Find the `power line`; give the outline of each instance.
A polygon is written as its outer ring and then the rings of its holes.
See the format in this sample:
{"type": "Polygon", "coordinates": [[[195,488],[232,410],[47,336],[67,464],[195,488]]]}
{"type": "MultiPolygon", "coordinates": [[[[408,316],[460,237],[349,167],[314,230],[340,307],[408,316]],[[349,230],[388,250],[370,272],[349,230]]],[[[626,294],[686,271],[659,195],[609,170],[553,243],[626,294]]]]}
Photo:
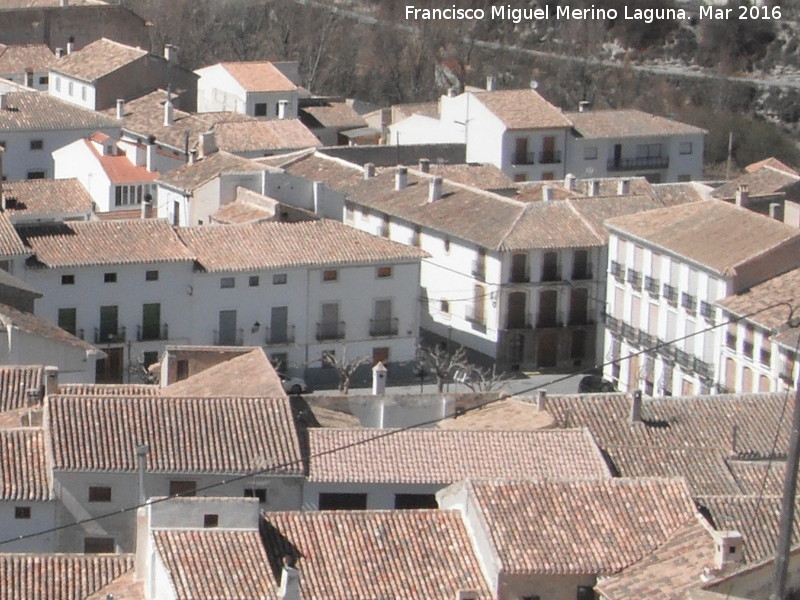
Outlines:
{"type": "Polygon", "coordinates": [[[733,318],[681,337],[659,343],[654,346],[590,367],[576,373],[561,376],[544,383],[531,386],[513,394],[505,393],[496,398],[479,403],[475,406],[415,424],[389,430],[381,430],[373,436],[293,460],[250,471],[244,474],[196,488],[192,490],[154,499],[95,516],[52,527],[41,531],[0,540],[0,546],[68,529],[114,516],[131,512],[148,505],[156,504],[195,493],[209,490],[289,467],[303,465],[305,461],[322,457],[365,444],[410,430],[435,424],[448,419],[462,416],[468,412],[475,411],[517,395],[527,394],[582,374],[587,374],[603,368],[658,349],[729,324],[738,322],[766,311],[782,306],[789,307],[790,313],[787,322],[791,320],[794,309],[788,302],[778,302],[753,312],[733,318]]]}

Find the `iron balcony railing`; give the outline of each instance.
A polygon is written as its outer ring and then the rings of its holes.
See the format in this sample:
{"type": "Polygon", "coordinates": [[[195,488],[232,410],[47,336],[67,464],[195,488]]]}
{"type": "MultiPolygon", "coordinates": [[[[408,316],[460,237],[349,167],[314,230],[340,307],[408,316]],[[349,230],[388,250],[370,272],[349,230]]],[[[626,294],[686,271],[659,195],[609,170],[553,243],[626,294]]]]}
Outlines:
{"type": "Polygon", "coordinates": [[[371,336],[375,337],[380,336],[394,336],[398,334],[399,328],[399,322],[397,318],[390,318],[386,319],[370,319],[370,327],[369,331],[371,336]]]}
{"type": "Polygon", "coordinates": [[[669,157],[640,157],[638,158],[627,158],[609,159],[607,163],[607,169],[610,171],[621,171],[643,169],[664,169],[669,167],[669,157]]]}
{"type": "Polygon", "coordinates": [[[265,337],[265,345],[275,345],[292,344],[295,340],[295,325],[288,325],[287,327],[276,330],[269,327],[266,328],[265,337]]]}
{"type": "Polygon", "coordinates": [[[243,346],[243,329],[239,328],[234,331],[225,331],[221,332],[217,330],[214,330],[214,345],[221,346],[243,346]]]}
{"type": "Polygon", "coordinates": [[[485,260],[473,260],[472,263],[471,273],[473,277],[481,280],[485,280],[486,272],[486,265],[485,260]]]}
{"type": "Polygon", "coordinates": [[[137,325],[137,330],[136,337],[137,341],[162,340],[169,340],[169,331],[168,324],[162,324],[160,325],[149,326],[141,325],[137,325]]]}
{"type": "Polygon", "coordinates": [[[112,330],[94,327],[94,339],[96,344],[109,344],[124,343],[126,339],[126,328],[124,326],[115,328],[112,330]]]}
{"type": "Polygon", "coordinates": [[[345,336],[345,321],[339,321],[337,322],[322,322],[316,324],[316,339],[320,341],[323,340],[332,340],[343,339],[345,336]]]}
{"type": "Polygon", "coordinates": [[[556,164],[562,162],[562,155],[561,151],[541,151],[539,154],[539,163],[544,164],[556,164]]]}

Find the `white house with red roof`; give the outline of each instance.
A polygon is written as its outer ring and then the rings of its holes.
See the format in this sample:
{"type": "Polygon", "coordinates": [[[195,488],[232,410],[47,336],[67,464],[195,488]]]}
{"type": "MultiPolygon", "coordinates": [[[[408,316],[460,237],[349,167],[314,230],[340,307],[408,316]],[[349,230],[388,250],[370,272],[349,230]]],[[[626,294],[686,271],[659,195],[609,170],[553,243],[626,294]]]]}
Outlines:
{"type": "Polygon", "coordinates": [[[295,119],[298,114],[298,87],[286,73],[293,77],[292,67],[296,68],[296,63],[274,63],[267,61],[253,61],[249,62],[223,62],[195,70],[198,77],[198,112],[209,112],[230,111],[268,119],[295,119]]]}

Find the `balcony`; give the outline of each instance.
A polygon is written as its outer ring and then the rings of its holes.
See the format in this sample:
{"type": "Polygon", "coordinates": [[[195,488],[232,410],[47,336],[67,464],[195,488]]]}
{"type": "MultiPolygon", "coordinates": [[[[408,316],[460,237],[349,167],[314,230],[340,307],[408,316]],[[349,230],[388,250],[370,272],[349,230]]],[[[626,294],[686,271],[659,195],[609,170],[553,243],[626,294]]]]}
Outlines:
{"type": "Polygon", "coordinates": [[[671,345],[664,341],[665,340],[658,339],[658,346],[657,353],[663,357],[666,361],[674,362],[676,357],[676,349],[671,345]]]}
{"type": "Polygon", "coordinates": [[[472,265],[471,272],[472,276],[482,281],[485,281],[486,271],[486,267],[485,260],[473,260],[472,265]]]}
{"type": "Polygon", "coordinates": [[[642,282],[642,277],[641,273],[633,269],[628,268],[626,274],[626,279],[629,284],[636,290],[641,290],[642,282]]]}
{"type": "Polygon", "coordinates": [[[681,306],[688,312],[693,315],[695,314],[696,310],[697,302],[695,297],[685,292],[681,294],[681,306]]]}
{"type": "Polygon", "coordinates": [[[666,169],[669,165],[669,157],[641,157],[637,158],[628,158],[610,159],[607,163],[607,170],[611,172],[616,171],[623,171],[643,169],[666,169]]]}
{"type": "Polygon", "coordinates": [[[626,323],[622,323],[621,330],[621,334],[623,338],[632,343],[636,343],[638,340],[638,333],[636,329],[630,325],[626,323]]]}
{"type": "Polygon", "coordinates": [[[760,349],[760,362],[765,365],[769,366],[771,363],[771,351],[767,349],[760,349]]]}
{"type": "Polygon", "coordinates": [[[606,327],[610,332],[615,333],[619,333],[621,330],[621,322],[614,317],[607,314],[605,324],[606,322],[606,327]]]}
{"type": "Polygon", "coordinates": [[[394,336],[398,334],[399,328],[399,323],[397,318],[390,318],[386,319],[370,319],[369,333],[371,337],[388,336],[394,336]]]}
{"type": "Polygon", "coordinates": [[[621,283],[624,275],[624,268],[622,264],[616,261],[611,260],[609,268],[609,274],[614,277],[617,281],[621,283]]]}
{"type": "Polygon", "coordinates": [[[295,340],[295,325],[290,325],[284,328],[276,329],[266,328],[264,345],[284,345],[293,344],[295,340]]]}
{"type": "Polygon", "coordinates": [[[541,277],[541,282],[558,282],[562,281],[561,276],[560,270],[556,267],[545,267],[542,272],[541,277]]]}
{"type": "Polygon", "coordinates": [[[670,306],[677,307],[678,296],[678,292],[676,288],[668,284],[663,284],[663,296],[667,301],[670,306]]]}
{"type": "Polygon", "coordinates": [[[713,305],[702,300],[700,303],[700,315],[713,324],[715,320],[715,311],[713,305]]]}
{"type": "Polygon", "coordinates": [[[530,283],[530,274],[526,271],[512,271],[509,282],[512,283],[530,283]]]}
{"type": "Polygon", "coordinates": [[[749,341],[744,341],[742,351],[744,355],[752,359],[754,351],[754,346],[753,342],[749,341]]]}
{"type": "Polygon", "coordinates": [[[593,268],[591,263],[588,264],[576,266],[573,267],[572,278],[574,280],[588,280],[592,279],[593,275],[593,268]]]}
{"type": "Polygon", "coordinates": [[[568,326],[585,326],[594,324],[594,322],[589,316],[586,311],[577,312],[573,313],[569,313],[568,326]]]}
{"type": "Polygon", "coordinates": [[[676,361],[680,366],[690,370],[694,368],[694,362],[691,356],[684,351],[678,350],[676,352],[676,361]]]}
{"type": "Polygon", "coordinates": [[[509,314],[506,324],[506,329],[511,330],[518,329],[532,329],[532,320],[529,315],[525,314],[519,314],[513,315],[509,314]]]}
{"type": "Polygon", "coordinates": [[[213,334],[214,338],[214,342],[213,345],[218,346],[243,346],[243,329],[239,328],[234,331],[222,331],[214,330],[213,334]]]}
{"type": "Polygon", "coordinates": [[[713,378],[713,365],[695,357],[694,362],[694,370],[697,375],[703,379],[712,380],[713,378]]]}
{"type": "Polygon", "coordinates": [[[137,325],[137,330],[136,337],[137,341],[165,340],[169,340],[169,331],[167,323],[160,326],[156,325],[152,326],[137,325]]]}
{"type": "Polygon", "coordinates": [[[657,342],[657,338],[643,331],[639,331],[637,340],[639,345],[643,348],[652,348],[656,346],[657,342]]]}
{"type": "Polygon", "coordinates": [[[543,328],[562,327],[563,321],[560,317],[560,315],[555,312],[539,312],[536,322],[536,328],[543,328]]]}
{"type": "Polygon", "coordinates": [[[512,165],[531,165],[535,164],[535,153],[531,152],[526,153],[520,152],[515,152],[512,158],[512,165]]]}
{"type": "Polygon", "coordinates": [[[652,296],[656,298],[658,297],[660,288],[660,283],[658,279],[653,278],[649,276],[645,276],[644,281],[644,289],[652,296]]]}
{"type": "Polygon", "coordinates": [[[126,339],[126,329],[124,326],[110,330],[94,327],[94,344],[115,344],[124,343],[126,339]]]}
{"type": "Polygon", "coordinates": [[[343,339],[345,336],[345,321],[339,321],[337,322],[324,322],[316,324],[316,338],[318,341],[327,340],[334,340],[343,339]]]}
{"type": "Polygon", "coordinates": [[[563,162],[561,156],[562,156],[561,151],[548,150],[550,151],[541,151],[539,154],[539,164],[555,164],[563,162]]]}
{"type": "Polygon", "coordinates": [[[737,344],[737,336],[729,332],[726,332],[725,341],[726,346],[731,349],[735,351],[737,344]]]}

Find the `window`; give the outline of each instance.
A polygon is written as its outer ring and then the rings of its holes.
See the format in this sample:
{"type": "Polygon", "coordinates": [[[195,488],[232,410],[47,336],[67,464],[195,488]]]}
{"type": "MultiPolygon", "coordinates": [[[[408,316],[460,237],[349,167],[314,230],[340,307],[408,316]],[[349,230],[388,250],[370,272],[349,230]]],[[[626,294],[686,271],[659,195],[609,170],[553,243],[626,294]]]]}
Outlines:
{"type": "Polygon", "coordinates": [[[244,498],[257,498],[260,504],[265,504],[267,500],[267,490],[264,488],[244,488],[244,498]]]}
{"type": "Polygon", "coordinates": [[[637,158],[657,158],[662,156],[662,144],[658,143],[651,144],[643,144],[637,145],[636,150],[636,154],[637,158]]]}
{"type": "Polygon", "coordinates": [[[578,586],[576,592],[576,600],[593,600],[596,598],[594,590],[592,586],[578,586]]]}
{"type": "Polygon", "coordinates": [[[88,502],[111,502],[112,498],[112,488],[104,486],[90,486],[88,492],[88,502]]]}
{"type": "Polygon", "coordinates": [[[593,160],[597,159],[598,155],[598,147],[584,147],[584,160],[593,160]]]}
{"type": "Polygon", "coordinates": [[[35,170],[31,171],[27,171],[27,179],[30,180],[43,179],[47,176],[46,175],[45,171],[41,170],[35,170]]]}
{"type": "Polygon", "coordinates": [[[108,273],[104,273],[104,283],[113,283],[117,282],[117,273],[115,272],[110,272],[108,273]]]}
{"type": "Polygon", "coordinates": [[[693,150],[693,146],[691,142],[686,141],[679,144],[679,154],[684,155],[692,154],[693,150]]]}
{"type": "Polygon", "coordinates": [[[60,308],[58,311],[58,326],[62,329],[75,336],[76,331],[77,309],[75,308],[60,308]]]}
{"type": "Polygon", "coordinates": [[[334,281],[338,281],[338,270],[334,269],[323,270],[323,281],[327,282],[334,281]]]}
{"type": "Polygon", "coordinates": [[[372,364],[374,365],[380,362],[385,364],[389,362],[390,358],[390,347],[374,347],[372,350],[372,364]]]}
{"type": "Polygon", "coordinates": [[[162,335],[160,313],[160,303],[144,303],[142,311],[142,324],[137,337],[140,340],[156,340],[166,338],[166,335],[162,335]]]}
{"type": "Polygon", "coordinates": [[[84,553],[114,553],[115,547],[114,538],[94,537],[86,537],[84,540],[84,553]]]}
{"type": "Polygon", "coordinates": [[[234,288],[235,286],[235,278],[233,277],[224,277],[220,279],[220,288],[224,289],[229,288],[234,288]]]}
{"type": "Polygon", "coordinates": [[[451,244],[449,237],[444,240],[444,250],[449,253],[451,244]]]}
{"type": "Polygon", "coordinates": [[[142,357],[143,367],[146,369],[158,361],[158,351],[147,351],[143,353],[142,357]]]}
{"type": "Polygon", "coordinates": [[[214,528],[218,527],[219,523],[219,514],[204,514],[204,519],[203,524],[204,528],[214,528]]]}
{"type": "Polygon", "coordinates": [[[283,273],[279,274],[277,274],[273,275],[273,277],[272,281],[273,285],[282,285],[287,283],[287,274],[283,273]]]}
{"type": "Polygon", "coordinates": [[[157,270],[148,270],[145,274],[145,280],[148,281],[157,281],[159,278],[159,271],[157,270]]]}
{"type": "Polygon", "coordinates": [[[439,508],[434,494],[395,494],[394,508],[399,510],[408,509],[434,509],[439,508]]]}
{"type": "Polygon", "coordinates": [[[377,268],[377,272],[376,274],[377,278],[387,278],[392,277],[392,266],[382,266],[377,268]]]}
{"type": "Polygon", "coordinates": [[[180,359],[176,361],[176,381],[181,381],[189,377],[189,363],[188,359],[180,359]]]}
{"type": "Polygon", "coordinates": [[[60,91],[61,87],[61,81],[60,77],[56,77],[55,80],[55,89],[56,91],[60,91]]]}
{"type": "Polygon", "coordinates": [[[43,148],[43,140],[30,140],[30,150],[42,150],[43,148]]]}
{"type": "Polygon", "coordinates": [[[258,287],[260,282],[259,276],[250,276],[248,280],[248,283],[249,287],[258,287]]]}
{"type": "Polygon", "coordinates": [[[169,482],[169,496],[193,497],[196,496],[196,488],[197,486],[196,481],[182,480],[174,480],[169,482]]]}
{"type": "Polygon", "coordinates": [[[15,509],[15,519],[31,519],[31,507],[27,506],[16,506],[15,509]]]}
{"type": "Polygon", "coordinates": [[[74,83],[71,81],[69,81],[68,84],[68,95],[71,96],[73,95],[74,91],[74,83]]]}
{"type": "Polygon", "coordinates": [[[445,299],[441,299],[443,300],[440,300],[440,311],[446,314],[450,314],[450,310],[449,301],[445,299]]]}
{"type": "Polygon", "coordinates": [[[525,173],[515,173],[513,178],[514,182],[519,182],[517,183],[526,182],[527,180],[527,174],[525,173]]]}
{"type": "Polygon", "coordinates": [[[74,285],[75,281],[75,276],[71,274],[67,275],[62,275],[61,278],[61,284],[64,285],[74,285]]]}
{"type": "Polygon", "coordinates": [[[692,181],[691,175],[689,174],[679,174],[677,180],[679,183],[682,182],[688,182],[692,181]]]}
{"type": "Polygon", "coordinates": [[[86,86],[81,86],[81,98],[84,102],[87,98],[87,90],[86,86]]]}
{"type": "Polygon", "coordinates": [[[366,510],[367,506],[367,494],[353,493],[321,493],[319,496],[319,510],[366,510]]]}
{"type": "Polygon", "coordinates": [[[40,76],[39,79],[39,84],[42,85],[48,85],[49,81],[49,77],[47,76],[40,76]]]}
{"type": "Polygon", "coordinates": [[[267,103],[254,103],[254,116],[267,116],[267,103]]]}

